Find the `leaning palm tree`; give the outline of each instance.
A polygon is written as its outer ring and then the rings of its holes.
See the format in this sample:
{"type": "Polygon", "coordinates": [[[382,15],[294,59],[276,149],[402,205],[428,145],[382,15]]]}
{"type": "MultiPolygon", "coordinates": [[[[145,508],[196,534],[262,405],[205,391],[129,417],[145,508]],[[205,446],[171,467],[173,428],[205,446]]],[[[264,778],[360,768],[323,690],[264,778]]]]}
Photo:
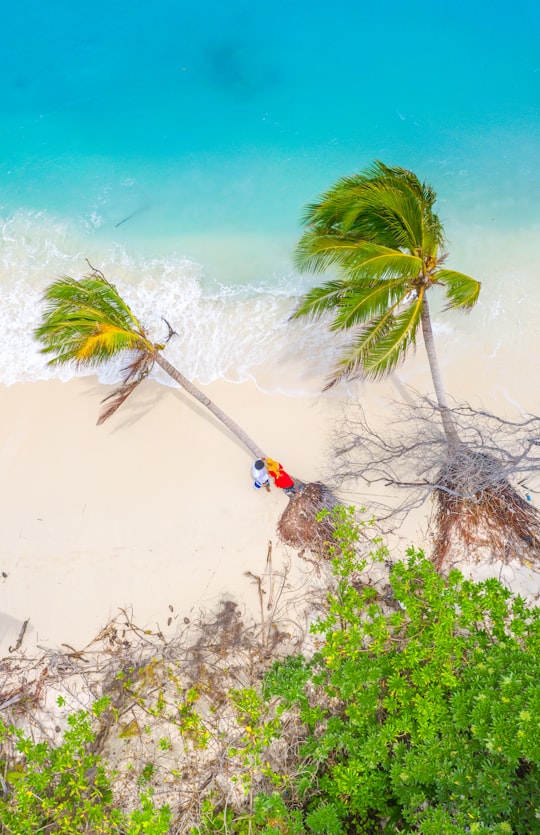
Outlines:
{"type": "MultiPolygon", "coordinates": [[[[171,364],[161,353],[166,344],[153,343],[145,329],[120,296],[117,290],[99,270],[93,269],[90,274],[78,280],[70,277],[61,278],[49,286],[44,294],[45,308],[41,324],[35,329],[34,335],[43,345],[42,352],[51,355],[50,365],[72,364],[94,368],[122,352],[129,352],[130,358],[122,383],[104,400],[108,404],[97,421],[99,425],[113,414],[148,374],[154,364],[158,365],[185,390],[214,414],[244,445],[257,458],[266,457],[258,445],[225,413],[171,364]]],[[[169,337],[173,332],[169,325],[169,337]]]]}
{"type": "Polygon", "coordinates": [[[437,285],[445,292],[448,309],[468,312],[478,299],[481,283],[465,274],[445,268],[444,238],[442,224],[433,209],[436,196],[432,188],[419,180],[413,172],[375,162],[371,167],[357,175],[341,179],[314,203],[306,208],[303,220],[307,228],[295,251],[295,263],[300,270],[320,273],[330,268],[337,268],[337,277],[314,288],[304,296],[294,316],[320,317],[329,313],[334,315],[330,326],[333,330],[351,332],[354,336],[329,380],[327,388],[343,378],[363,377],[376,380],[389,373],[403,361],[409,349],[415,345],[418,331],[421,326],[434,387],[446,436],[449,442],[458,443],[457,433],[451,418],[436,355],[427,292],[437,285]]]}

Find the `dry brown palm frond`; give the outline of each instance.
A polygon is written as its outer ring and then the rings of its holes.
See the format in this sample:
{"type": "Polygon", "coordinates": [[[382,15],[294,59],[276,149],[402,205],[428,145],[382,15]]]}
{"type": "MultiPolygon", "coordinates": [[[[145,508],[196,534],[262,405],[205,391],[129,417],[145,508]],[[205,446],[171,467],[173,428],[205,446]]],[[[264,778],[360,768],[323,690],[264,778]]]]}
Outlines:
{"type": "Polygon", "coordinates": [[[127,398],[148,375],[154,363],[154,359],[151,354],[144,352],[138,352],[131,363],[123,369],[124,377],[121,385],[102,400],[102,404],[108,403],[108,405],[100,414],[97,423],[98,426],[102,424],[117,411],[127,398]]]}
{"type": "Polygon", "coordinates": [[[100,414],[97,421],[98,426],[102,424],[117,411],[120,406],[124,403],[127,398],[134,390],[143,379],[139,379],[127,384],[125,383],[116,389],[101,402],[103,403],[110,401],[108,405],[100,414]]]}

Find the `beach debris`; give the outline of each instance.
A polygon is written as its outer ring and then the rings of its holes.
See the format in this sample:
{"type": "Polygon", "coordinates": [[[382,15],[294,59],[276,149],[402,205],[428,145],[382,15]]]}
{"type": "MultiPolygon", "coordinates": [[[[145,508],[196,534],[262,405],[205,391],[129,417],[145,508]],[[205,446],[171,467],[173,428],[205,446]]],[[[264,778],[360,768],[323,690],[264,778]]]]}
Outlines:
{"type": "Polygon", "coordinates": [[[540,514],[532,499],[539,492],[540,472],[540,416],[526,415],[512,420],[466,404],[452,406],[450,414],[460,440],[450,444],[439,419],[439,406],[428,398],[410,396],[407,403],[395,403],[391,410],[386,406],[384,427],[368,422],[361,404],[349,405],[343,421],[335,427],[332,482],[341,493],[346,491],[355,504],[361,483],[372,489],[368,505],[385,533],[398,532],[407,515],[432,502],[429,524],[432,545],[431,556],[440,571],[460,566],[460,562],[482,563],[519,561],[540,564],[540,514]]]}
{"type": "Polygon", "coordinates": [[[273,604],[274,590],[273,565],[272,567],[272,541],[269,539],[268,546],[266,568],[269,578],[269,597],[267,605],[267,609],[270,610],[273,604]]]}
{"type": "Polygon", "coordinates": [[[20,647],[23,641],[30,619],[28,617],[23,623],[16,641],[13,647],[11,646],[8,647],[9,652],[12,653],[16,652],[20,647]]]}
{"type": "Polygon", "coordinates": [[[476,563],[500,560],[505,563],[515,560],[530,565],[540,563],[540,515],[536,507],[516,490],[501,471],[499,463],[492,456],[465,449],[457,452],[458,460],[449,459],[441,470],[438,487],[434,491],[434,510],[433,514],[434,544],[432,559],[439,569],[454,567],[459,557],[466,558],[476,563]]]}
{"type": "Polygon", "coordinates": [[[122,219],[114,225],[114,228],[118,228],[139,214],[145,211],[149,208],[149,204],[145,203],[137,208],[122,219]]]}

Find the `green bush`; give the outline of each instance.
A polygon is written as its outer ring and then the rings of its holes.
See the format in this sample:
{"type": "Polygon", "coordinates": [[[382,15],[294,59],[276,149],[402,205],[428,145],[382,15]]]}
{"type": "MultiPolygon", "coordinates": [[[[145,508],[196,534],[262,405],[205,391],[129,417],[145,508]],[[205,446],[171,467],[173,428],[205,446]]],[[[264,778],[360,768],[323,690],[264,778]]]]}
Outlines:
{"type": "Polygon", "coordinates": [[[275,665],[264,684],[266,698],[280,697],[280,710],[298,710],[306,736],[301,750],[302,770],[295,782],[290,804],[302,808],[305,832],[332,835],[348,833],[419,832],[429,835],[452,833],[539,833],[540,825],[540,610],[529,608],[494,579],[478,583],[465,580],[457,570],[444,579],[420,551],[409,550],[407,562],[395,564],[391,572],[392,601],[380,600],[373,588],[350,584],[356,531],[350,512],[340,509],[342,540],[333,560],[338,589],[330,595],[328,613],[314,628],[324,639],[323,648],[311,662],[295,656],[275,665]]]}
{"type": "MultiPolygon", "coordinates": [[[[321,647],[311,660],[299,655],[275,663],[259,687],[229,690],[228,706],[237,720],[227,749],[232,783],[240,788],[238,808],[229,806],[211,782],[199,798],[199,819],[173,821],[168,808],[156,808],[145,786],[156,770],[148,761],[141,772],[139,808],[129,814],[115,803],[111,787],[114,776],[93,749],[93,718],[109,707],[107,698],[95,703],[92,713],[74,713],[59,747],[30,740],[22,731],[0,722],[1,763],[0,834],[15,835],[91,833],[95,835],[155,835],[185,831],[190,824],[193,835],[348,835],[382,833],[528,835],[540,831],[540,609],[529,607],[494,579],[474,584],[455,571],[443,578],[421,552],[413,550],[390,570],[390,588],[381,592],[359,581],[367,560],[357,554],[363,533],[353,521],[353,509],[337,508],[334,515],[336,543],[332,561],[334,577],[325,615],[313,627],[321,647]],[[272,755],[272,746],[280,737],[288,752],[285,760],[272,755]]],[[[190,690],[180,708],[184,737],[199,740],[201,725],[193,710],[198,691],[190,690]]],[[[379,561],[388,555],[380,543],[372,539],[375,550],[371,558],[379,561]]],[[[158,750],[166,753],[171,746],[167,735],[158,740],[158,750]]],[[[206,738],[193,749],[205,752],[206,738]]]]}
{"type": "MultiPolygon", "coordinates": [[[[45,742],[36,743],[19,729],[0,721],[0,740],[4,754],[2,766],[5,777],[3,794],[0,798],[0,832],[12,835],[34,835],[40,833],[63,835],[92,832],[101,835],[142,835],[165,835],[169,830],[170,813],[167,807],[159,809],[154,806],[148,792],[140,796],[140,808],[127,815],[113,803],[110,779],[99,756],[91,752],[91,746],[95,739],[91,713],[80,711],[68,717],[68,727],[59,746],[54,747],[45,742]],[[8,757],[5,752],[14,745],[18,757],[8,757]]],[[[108,700],[104,699],[95,703],[92,715],[97,715],[107,707],[108,700]]]]}

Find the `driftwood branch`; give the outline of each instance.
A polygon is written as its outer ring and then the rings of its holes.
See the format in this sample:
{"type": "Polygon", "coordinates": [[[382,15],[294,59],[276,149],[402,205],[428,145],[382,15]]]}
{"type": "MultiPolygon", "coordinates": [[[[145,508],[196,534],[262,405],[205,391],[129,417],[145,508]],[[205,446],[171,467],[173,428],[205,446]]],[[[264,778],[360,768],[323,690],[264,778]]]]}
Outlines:
{"type": "Polygon", "coordinates": [[[30,619],[29,618],[24,621],[22,625],[18,636],[14,646],[9,646],[8,649],[10,653],[16,652],[20,647],[24,638],[30,619]]]}

